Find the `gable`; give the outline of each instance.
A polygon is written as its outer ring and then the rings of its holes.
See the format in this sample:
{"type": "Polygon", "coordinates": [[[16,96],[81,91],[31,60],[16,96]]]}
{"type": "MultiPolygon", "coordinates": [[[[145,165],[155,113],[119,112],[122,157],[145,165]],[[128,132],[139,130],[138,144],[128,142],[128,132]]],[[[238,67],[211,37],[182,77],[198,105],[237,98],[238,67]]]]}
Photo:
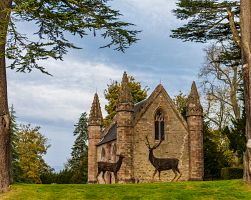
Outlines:
{"type": "MultiPolygon", "coordinates": [[[[184,127],[187,131],[188,130],[188,126],[187,123],[176,108],[172,100],[164,88],[161,84],[159,84],[152,93],[149,97],[144,103],[139,111],[140,112],[135,113],[134,123],[134,127],[142,117],[150,107],[154,103],[160,103],[155,101],[159,101],[159,97],[161,96],[163,102],[164,101],[171,109],[176,117],[184,127]]],[[[156,109],[158,109],[157,106],[156,109]]]]}

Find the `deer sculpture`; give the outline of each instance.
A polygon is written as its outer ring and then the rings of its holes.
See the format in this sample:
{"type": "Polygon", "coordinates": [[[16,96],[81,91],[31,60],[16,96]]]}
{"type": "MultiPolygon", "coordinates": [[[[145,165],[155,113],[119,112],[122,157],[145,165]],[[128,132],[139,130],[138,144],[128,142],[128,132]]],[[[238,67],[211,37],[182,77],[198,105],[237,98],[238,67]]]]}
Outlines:
{"type": "Polygon", "coordinates": [[[148,147],[149,151],[149,160],[154,167],[155,169],[154,173],[152,177],[152,182],[154,179],[155,174],[156,176],[157,170],[159,174],[159,179],[160,181],[160,177],[161,171],[170,170],[172,170],[173,171],[175,175],[173,179],[170,181],[177,181],[181,176],[182,175],[179,169],[178,168],[179,160],[175,158],[156,158],[153,153],[153,150],[160,146],[163,140],[160,140],[158,144],[157,144],[152,147],[150,145],[147,136],[146,137],[146,146],[148,147]]]}
{"type": "Polygon", "coordinates": [[[115,179],[115,183],[117,183],[117,173],[119,170],[122,164],[122,161],[124,157],[123,155],[116,155],[120,157],[119,158],[117,162],[116,163],[102,162],[98,162],[98,172],[96,177],[97,181],[98,182],[99,182],[98,179],[99,174],[102,172],[102,177],[105,183],[106,183],[105,178],[104,180],[104,176],[107,171],[112,172],[113,172],[115,179]]]}

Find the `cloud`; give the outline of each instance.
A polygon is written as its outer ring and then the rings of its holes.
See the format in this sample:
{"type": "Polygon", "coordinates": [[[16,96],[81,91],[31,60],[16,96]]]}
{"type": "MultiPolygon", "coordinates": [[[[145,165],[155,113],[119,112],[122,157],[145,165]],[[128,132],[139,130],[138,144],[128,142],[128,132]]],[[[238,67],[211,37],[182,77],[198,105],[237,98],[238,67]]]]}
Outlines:
{"type": "Polygon", "coordinates": [[[42,74],[36,71],[28,74],[16,73],[12,71],[8,70],[8,89],[9,103],[14,105],[14,108],[17,114],[19,123],[29,123],[43,127],[41,130],[48,138],[53,147],[50,148],[46,157],[49,163],[53,165],[62,165],[62,160],[66,161],[66,157],[69,157],[71,146],[74,140],[72,134],[74,126],[82,112],[89,112],[94,94],[97,90],[100,96],[102,106],[106,103],[103,94],[104,89],[111,79],[115,79],[117,80],[121,78],[123,71],[120,67],[112,64],[108,65],[101,63],[87,61],[83,62],[67,59],[67,61],[60,62],[49,60],[42,62],[43,66],[47,66],[47,70],[54,75],[53,77],[42,74]],[[65,147],[62,149],[62,144],[65,147]]]}

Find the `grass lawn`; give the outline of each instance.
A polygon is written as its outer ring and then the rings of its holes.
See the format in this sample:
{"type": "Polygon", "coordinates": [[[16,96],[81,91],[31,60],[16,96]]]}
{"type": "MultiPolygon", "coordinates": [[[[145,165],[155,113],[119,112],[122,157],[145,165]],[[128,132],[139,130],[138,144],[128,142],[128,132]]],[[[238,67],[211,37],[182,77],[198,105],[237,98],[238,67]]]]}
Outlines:
{"type": "Polygon", "coordinates": [[[102,199],[117,200],[121,199],[125,200],[148,199],[169,199],[167,200],[177,199],[192,200],[207,199],[211,200],[216,199],[224,199],[226,200],[243,199],[251,200],[251,187],[247,186],[242,180],[229,180],[227,181],[217,181],[195,182],[162,183],[142,184],[133,184],[121,185],[117,184],[109,185],[79,185],[75,184],[63,185],[59,184],[45,185],[23,184],[16,184],[11,186],[11,191],[4,194],[0,194],[0,199],[5,200],[9,199],[14,200],[34,200],[38,199],[47,200],[59,200],[63,199],[65,200],[88,199],[92,200],[96,199],[100,200],[102,199]]]}

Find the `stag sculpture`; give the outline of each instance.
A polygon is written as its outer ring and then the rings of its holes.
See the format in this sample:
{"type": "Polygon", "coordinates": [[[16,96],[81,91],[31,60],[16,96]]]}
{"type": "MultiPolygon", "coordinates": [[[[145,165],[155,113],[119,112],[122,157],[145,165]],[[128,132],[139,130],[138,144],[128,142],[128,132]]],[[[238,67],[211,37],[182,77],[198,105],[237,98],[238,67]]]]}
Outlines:
{"type": "Polygon", "coordinates": [[[118,155],[119,157],[118,161],[116,163],[102,162],[98,162],[98,172],[96,178],[98,183],[98,177],[101,172],[102,172],[102,177],[105,183],[106,183],[105,178],[104,180],[104,176],[107,171],[112,172],[113,172],[115,179],[115,183],[117,183],[117,173],[119,170],[122,164],[122,159],[123,161],[124,156],[120,155],[118,155]]]}
{"type": "Polygon", "coordinates": [[[158,158],[154,156],[153,151],[155,149],[158,147],[159,147],[163,140],[160,140],[158,144],[157,144],[152,147],[150,145],[147,136],[146,137],[146,146],[148,147],[149,151],[149,160],[154,167],[155,169],[154,173],[152,177],[152,182],[154,179],[155,174],[156,176],[157,170],[159,174],[159,179],[160,181],[160,177],[161,171],[170,170],[172,170],[173,171],[175,175],[173,179],[170,181],[176,181],[181,177],[181,173],[179,169],[178,168],[179,160],[175,158],[158,158]]]}

